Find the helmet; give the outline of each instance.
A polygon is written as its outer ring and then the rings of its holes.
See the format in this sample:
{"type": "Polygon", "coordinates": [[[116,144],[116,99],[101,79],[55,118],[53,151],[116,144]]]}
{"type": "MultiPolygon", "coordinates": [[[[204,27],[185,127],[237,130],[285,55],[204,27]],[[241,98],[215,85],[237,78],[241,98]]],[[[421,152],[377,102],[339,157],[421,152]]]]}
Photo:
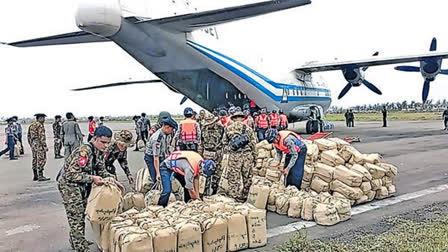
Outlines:
{"type": "Polygon", "coordinates": [[[249,110],[250,109],[249,104],[247,104],[247,103],[243,105],[243,110],[249,110]]]}
{"type": "Polygon", "coordinates": [[[245,116],[246,116],[250,115],[250,111],[248,110],[244,110],[243,112],[245,116]]]}
{"type": "Polygon", "coordinates": [[[184,113],[183,113],[185,117],[190,117],[194,115],[194,112],[192,108],[188,107],[187,106],[184,110],[184,113]]]}
{"type": "Polygon", "coordinates": [[[283,110],[280,109],[279,112],[279,114],[283,114],[283,110]]]}
{"type": "Polygon", "coordinates": [[[228,111],[230,115],[234,114],[236,112],[236,108],[232,106],[233,107],[230,107],[228,111]]]}
{"type": "Polygon", "coordinates": [[[226,110],[223,110],[219,111],[219,116],[227,116],[227,114],[226,110]]]}
{"type": "Polygon", "coordinates": [[[276,113],[277,111],[276,110],[272,110],[272,113],[276,113]]]}
{"type": "Polygon", "coordinates": [[[266,139],[269,143],[273,143],[277,137],[278,135],[278,131],[275,129],[271,128],[267,130],[266,129],[265,136],[265,141],[266,139]]]}
{"type": "Polygon", "coordinates": [[[201,162],[201,167],[203,172],[207,177],[211,177],[214,173],[215,175],[216,165],[214,162],[214,161],[207,159],[206,159],[201,162]]]}
{"type": "Polygon", "coordinates": [[[165,111],[161,111],[158,116],[159,121],[160,120],[168,118],[171,118],[171,116],[169,112],[165,111]]]}
{"type": "Polygon", "coordinates": [[[122,142],[126,144],[132,144],[133,142],[133,134],[128,130],[121,130],[120,132],[116,132],[114,135],[114,139],[117,141],[122,142]]]}
{"type": "Polygon", "coordinates": [[[235,110],[237,111],[235,112],[241,112],[242,110],[240,106],[237,106],[235,110]]]}

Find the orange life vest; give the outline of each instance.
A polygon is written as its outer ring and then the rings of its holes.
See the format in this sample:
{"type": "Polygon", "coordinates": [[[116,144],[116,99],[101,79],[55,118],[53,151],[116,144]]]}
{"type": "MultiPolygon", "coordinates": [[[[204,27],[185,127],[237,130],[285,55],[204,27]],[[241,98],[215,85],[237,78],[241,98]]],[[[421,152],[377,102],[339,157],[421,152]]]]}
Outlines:
{"type": "Polygon", "coordinates": [[[231,121],[230,117],[226,116],[226,117],[220,119],[222,120],[220,120],[222,124],[226,127],[229,126],[229,125],[231,121]]]}
{"type": "Polygon", "coordinates": [[[197,153],[193,151],[176,151],[171,154],[168,158],[171,166],[171,169],[175,172],[184,176],[186,176],[185,175],[184,171],[183,171],[177,167],[176,166],[176,161],[180,159],[186,159],[194,171],[194,177],[198,175],[200,170],[199,164],[203,161],[203,159],[200,154],[197,153]]]}
{"type": "Polygon", "coordinates": [[[269,127],[268,118],[268,116],[264,114],[260,114],[258,117],[258,121],[256,123],[258,127],[258,128],[263,129],[265,129],[269,127]]]}
{"type": "Polygon", "coordinates": [[[182,142],[186,143],[189,142],[197,142],[197,136],[196,121],[190,118],[188,118],[180,122],[181,134],[180,133],[182,142]]]}
{"type": "MultiPolygon", "coordinates": [[[[279,140],[274,142],[274,146],[278,149],[283,152],[288,153],[290,152],[288,148],[284,143],[286,138],[290,135],[291,135],[295,136],[298,140],[302,142],[302,137],[296,133],[292,131],[287,130],[283,130],[278,132],[279,136],[279,140]]],[[[296,144],[295,148],[299,153],[300,151],[301,147],[296,144]]]]}
{"type": "Polygon", "coordinates": [[[96,127],[96,123],[93,119],[89,124],[89,131],[90,135],[94,135],[94,134],[96,127]]]}
{"type": "Polygon", "coordinates": [[[285,127],[287,124],[287,116],[283,114],[280,114],[279,119],[280,117],[280,126],[285,127]]]}
{"type": "Polygon", "coordinates": [[[278,124],[279,119],[279,115],[275,113],[271,113],[273,114],[270,114],[270,122],[271,126],[275,126],[275,128],[278,124]]]}

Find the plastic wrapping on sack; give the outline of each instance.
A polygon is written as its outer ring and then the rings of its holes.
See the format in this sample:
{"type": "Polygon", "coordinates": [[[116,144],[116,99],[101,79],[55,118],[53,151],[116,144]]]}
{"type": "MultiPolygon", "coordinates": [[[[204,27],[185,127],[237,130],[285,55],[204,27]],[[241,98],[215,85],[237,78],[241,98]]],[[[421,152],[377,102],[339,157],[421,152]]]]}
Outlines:
{"type": "Polygon", "coordinates": [[[121,193],[120,189],[116,186],[114,178],[107,178],[103,180],[104,184],[100,186],[93,184],[90,194],[87,201],[86,214],[87,218],[92,222],[100,224],[104,224],[108,222],[114,218],[118,213],[119,208],[121,201],[121,193]]]}
{"type": "Polygon", "coordinates": [[[338,166],[337,166],[334,172],[334,179],[336,179],[350,186],[354,187],[358,187],[361,185],[362,181],[362,175],[345,167],[345,166],[340,165],[338,166]]]}

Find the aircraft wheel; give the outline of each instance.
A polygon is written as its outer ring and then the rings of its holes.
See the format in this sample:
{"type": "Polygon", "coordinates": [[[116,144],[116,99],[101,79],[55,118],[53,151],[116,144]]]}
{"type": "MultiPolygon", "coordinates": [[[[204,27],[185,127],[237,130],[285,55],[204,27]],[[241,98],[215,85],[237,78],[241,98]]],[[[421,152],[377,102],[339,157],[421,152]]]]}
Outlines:
{"type": "Polygon", "coordinates": [[[312,123],[309,119],[306,124],[306,134],[312,134],[312,131],[311,124],[312,123]]]}

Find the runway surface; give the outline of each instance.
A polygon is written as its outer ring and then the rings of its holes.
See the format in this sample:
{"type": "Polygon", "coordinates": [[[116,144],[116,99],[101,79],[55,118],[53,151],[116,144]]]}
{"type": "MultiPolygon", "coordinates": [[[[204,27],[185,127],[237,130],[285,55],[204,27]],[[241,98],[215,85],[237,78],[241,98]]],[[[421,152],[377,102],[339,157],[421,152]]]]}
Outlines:
{"type": "MultiPolygon", "coordinates": [[[[337,237],[342,238],[351,236],[358,230],[372,230],[379,232],[385,228],[381,220],[387,216],[408,215],[416,211],[420,214],[431,214],[430,210],[426,211],[428,205],[439,204],[447,209],[448,195],[448,164],[446,160],[448,155],[448,132],[441,130],[443,124],[439,121],[394,121],[386,128],[381,127],[381,122],[356,122],[355,128],[346,128],[343,122],[336,122],[335,137],[357,136],[361,139],[361,143],[354,143],[355,147],[363,153],[381,153],[386,161],[399,167],[399,173],[395,181],[397,188],[397,195],[385,201],[374,201],[371,208],[366,205],[359,209],[355,208],[356,214],[350,220],[331,227],[310,226],[306,229],[310,237],[325,239],[337,237]]],[[[17,161],[10,161],[4,156],[0,160],[0,251],[69,251],[68,226],[64,210],[54,177],[64,161],[54,159],[51,125],[46,125],[47,135],[47,143],[50,148],[45,173],[53,179],[47,182],[32,182],[31,157],[29,146],[25,143],[25,155],[17,161]]],[[[272,251],[276,245],[288,239],[291,234],[287,231],[302,224],[296,222],[301,221],[270,213],[268,213],[268,231],[270,235],[268,246],[251,251],[272,251]]],[[[145,167],[143,152],[135,152],[129,149],[128,153],[131,170],[134,175],[139,168],[145,167]]],[[[133,129],[133,123],[105,123],[114,130],[133,129]]],[[[118,170],[119,180],[127,185],[127,180],[119,167],[118,170]]],[[[87,224],[87,239],[94,240],[88,223],[87,224]]],[[[4,126],[0,130],[0,141],[4,139],[4,126]]],[[[87,133],[87,124],[81,124],[82,131],[87,133]]],[[[98,251],[93,245],[91,251],[98,251]]]]}

